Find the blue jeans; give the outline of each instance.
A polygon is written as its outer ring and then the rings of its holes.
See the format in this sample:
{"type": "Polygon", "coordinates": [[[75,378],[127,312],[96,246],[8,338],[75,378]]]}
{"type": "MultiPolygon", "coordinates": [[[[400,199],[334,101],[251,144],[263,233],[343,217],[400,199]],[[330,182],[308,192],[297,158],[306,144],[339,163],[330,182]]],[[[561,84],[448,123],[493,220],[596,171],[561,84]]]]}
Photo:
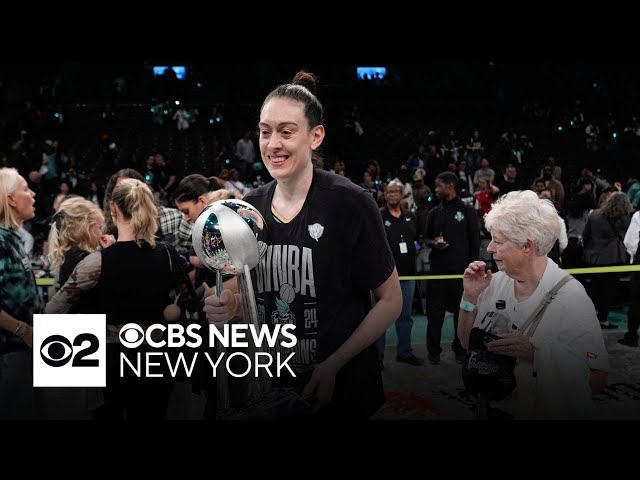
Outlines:
{"type": "MultiPolygon", "coordinates": [[[[397,349],[397,357],[407,357],[412,354],[411,339],[411,333],[413,324],[412,315],[413,298],[415,291],[415,280],[400,281],[403,301],[402,311],[395,323],[396,333],[398,338],[397,349]]],[[[383,359],[386,342],[386,331],[376,342],[379,357],[383,359]]]]}

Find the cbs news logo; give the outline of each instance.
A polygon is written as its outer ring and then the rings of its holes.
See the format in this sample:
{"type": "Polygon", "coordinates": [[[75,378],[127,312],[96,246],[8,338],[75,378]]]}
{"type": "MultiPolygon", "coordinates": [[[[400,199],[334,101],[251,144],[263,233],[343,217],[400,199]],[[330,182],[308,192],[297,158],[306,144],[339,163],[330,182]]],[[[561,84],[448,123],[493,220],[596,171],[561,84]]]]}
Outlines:
{"type": "Polygon", "coordinates": [[[33,387],[106,387],[106,314],[38,314],[34,316],[33,335],[33,360],[34,366],[33,387]]]}

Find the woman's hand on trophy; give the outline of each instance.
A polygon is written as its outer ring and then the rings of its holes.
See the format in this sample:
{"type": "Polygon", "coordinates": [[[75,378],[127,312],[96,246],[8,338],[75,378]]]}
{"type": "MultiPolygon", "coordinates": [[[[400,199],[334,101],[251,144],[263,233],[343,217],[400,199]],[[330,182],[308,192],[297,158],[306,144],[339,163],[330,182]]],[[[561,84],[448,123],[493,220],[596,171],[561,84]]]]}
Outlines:
{"type": "Polygon", "coordinates": [[[219,298],[215,293],[215,289],[210,287],[205,282],[204,303],[204,309],[208,322],[214,324],[217,328],[221,328],[232,319],[237,316],[237,311],[241,304],[241,300],[238,294],[234,294],[230,289],[223,289],[219,298]]]}

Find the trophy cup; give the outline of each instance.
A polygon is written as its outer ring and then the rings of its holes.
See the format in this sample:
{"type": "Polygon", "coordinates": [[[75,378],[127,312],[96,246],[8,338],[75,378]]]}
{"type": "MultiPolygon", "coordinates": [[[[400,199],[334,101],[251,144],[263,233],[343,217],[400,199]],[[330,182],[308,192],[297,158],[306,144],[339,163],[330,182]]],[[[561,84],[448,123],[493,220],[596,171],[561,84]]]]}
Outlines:
{"type": "MultiPolygon", "coordinates": [[[[218,201],[206,206],[195,222],[192,234],[192,242],[196,254],[206,267],[216,272],[216,295],[220,296],[222,289],[222,274],[236,275],[238,287],[242,301],[243,322],[253,324],[257,330],[260,328],[250,270],[258,264],[267,246],[256,237],[263,232],[266,224],[261,214],[250,204],[241,200],[232,199],[218,201]]],[[[233,385],[241,388],[234,388],[237,398],[235,404],[246,405],[259,399],[270,391],[270,378],[260,369],[258,379],[249,377],[245,384],[233,385]]],[[[237,407],[230,404],[230,386],[228,373],[224,365],[226,360],[224,357],[217,370],[217,398],[219,417],[228,418],[237,407]]],[[[247,353],[251,359],[260,348],[249,341],[247,353]]],[[[227,350],[220,342],[217,346],[218,357],[227,350]]]]}

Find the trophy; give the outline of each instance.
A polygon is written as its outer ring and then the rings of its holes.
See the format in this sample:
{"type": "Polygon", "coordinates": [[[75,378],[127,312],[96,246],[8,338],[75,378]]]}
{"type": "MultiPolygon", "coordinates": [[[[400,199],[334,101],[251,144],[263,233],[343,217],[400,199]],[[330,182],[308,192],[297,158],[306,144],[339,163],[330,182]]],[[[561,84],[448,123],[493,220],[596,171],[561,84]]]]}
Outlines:
{"type": "MultiPolygon", "coordinates": [[[[257,238],[264,238],[266,231],[266,223],[260,212],[250,204],[241,200],[232,199],[214,202],[206,207],[195,222],[192,235],[194,249],[198,257],[206,267],[216,272],[216,293],[219,297],[222,290],[222,274],[236,275],[242,300],[243,322],[253,324],[258,332],[260,325],[250,271],[256,267],[267,251],[267,245],[257,238]]],[[[257,378],[249,376],[244,383],[235,378],[230,382],[226,368],[221,368],[219,363],[217,374],[217,386],[218,418],[244,420],[269,420],[306,415],[312,411],[312,407],[298,393],[295,389],[286,387],[272,388],[270,378],[264,369],[260,369],[257,378]]],[[[261,350],[260,345],[254,345],[249,340],[247,353],[250,357],[261,350]]],[[[218,355],[222,355],[225,350],[224,346],[218,344],[218,355]]]]}
{"type": "MultiPolygon", "coordinates": [[[[205,207],[195,223],[192,233],[192,242],[196,254],[205,266],[216,272],[216,294],[219,298],[222,291],[223,274],[236,276],[242,304],[243,322],[253,324],[257,331],[260,327],[250,270],[256,266],[266,251],[266,245],[257,239],[258,235],[264,232],[266,224],[261,214],[250,204],[241,200],[230,199],[217,201],[205,207]]],[[[243,385],[233,385],[240,387],[239,399],[235,403],[247,404],[256,401],[270,391],[270,378],[260,369],[258,379],[251,378],[243,385]]],[[[216,373],[217,379],[217,399],[219,416],[224,417],[230,416],[234,407],[230,403],[230,390],[229,377],[223,361],[219,365],[216,373]]],[[[247,353],[251,357],[260,349],[250,341],[247,353]]],[[[218,356],[222,355],[227,350],[221,343],[217,346],[218,356]]]]}

